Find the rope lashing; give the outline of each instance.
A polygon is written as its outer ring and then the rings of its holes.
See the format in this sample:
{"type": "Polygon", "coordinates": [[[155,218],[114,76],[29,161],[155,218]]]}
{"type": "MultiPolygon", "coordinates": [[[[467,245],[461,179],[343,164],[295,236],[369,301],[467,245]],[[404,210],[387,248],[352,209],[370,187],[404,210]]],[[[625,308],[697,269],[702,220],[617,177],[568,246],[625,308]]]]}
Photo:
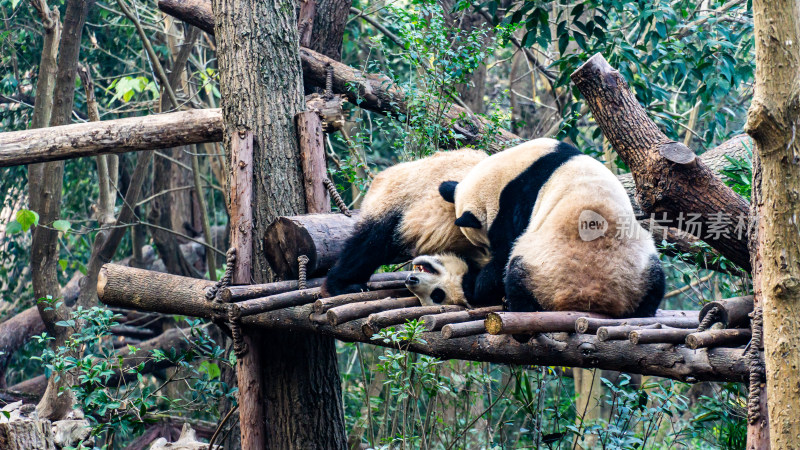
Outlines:
{"type": "MultiPolygon", "coordinates": [[[[243,339],[240,321],[241,316],[239,307],[234,304],[225,305],[227,314],[227,324],[230,330],[233,341],[233,346],[235,354],[240,357],[246,353],[247,347],[243,339]]],[[[226,254],[226,268],[223,277],[209,289],[206,292],[205,296],[208,301],[212,301],[216,303],[222,303],[221,299],[217,296],[219,292],[230,285],[236,261],[236,248],[229,248],[226,254]]],[[[220,319],[224,322],[226,320],[220,319]]]]}
{"type": "Polygon", "coordinates": [[[323,178],[323,184],[329,193],[334,202],[341,212],[347,217],[351,217],[352,215],[349,209],[344,201],[339,194],[334,184],[331,180],[327,178],[323,178]]]}
{"type": "Polygon", "coordinates": [[[711,309],[708,312],[700,323],[697,329],[697,332],[702,332],[708,330],[715,322],[719,320],[721,311],[720,312],[720,307],[716,306],[711,309]]]}
{"type": "Polygon", "coordinates": [[[310,260],[306,255],[300,255],[298,258],[298,289],[303,290],[307,288],[307,265],[310,260]]]}
{"type": "Polygon", "coordinates": [[[761,384],[765,378],[765,367],[760,354],[763,338],[763,317],[762,308],[759,306],[752,311],[752,336],[748,355],[747,355],[750,373],[749,378],[748,409],[748,423],[755,424],[761,419],[760,408],[761,384]]]}
{"type": "Polygon", "coordinates": [[[241,328],[241,309],[235,304],[229,304],[227,310],[227,316],[233,342],[233,348],[234,352],[237,357],[242,357],[248,350],[247,345],[244,341],[241,328]]]}
{"type": "Polygon", "coordinates": [[[325,67],[326,71],[326,81],[324,94],[324,98],[327,100],[333,99],[333,71],[334,73],[333,66],[328,62],[325,67]]]}
{"type": "Polygon", "coordinates": [[[207,290],[205,296],[206,300],[211,301],[222,302],[217,297],[218,292],[222,289],[230,285],[236,260],[236,248],[229,248],[226,254],[226,269],[222,278],[217,283],[207,290]]]}

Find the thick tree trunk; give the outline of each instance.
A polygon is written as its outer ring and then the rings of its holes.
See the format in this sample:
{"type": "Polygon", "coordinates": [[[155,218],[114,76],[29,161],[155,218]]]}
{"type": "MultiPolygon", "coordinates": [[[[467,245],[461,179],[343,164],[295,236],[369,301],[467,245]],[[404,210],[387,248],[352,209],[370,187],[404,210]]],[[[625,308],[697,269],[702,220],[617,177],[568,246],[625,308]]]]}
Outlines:
{"type": "MultiPolygon", "coordinates": [[[[294,118],[304,107],[298,41],[293,2],[284,0],[272,2],[214,0],[215,33],[217,40],[225,133],[224,142],[230,149],[232,136],[236,133],[253,132],[253,236],[262,236],[266,228],[277,215],[291,215],[305,212],[300,156],[295,133],[294,118]]],[[[331,338],[309,333],[283,333],[270,331],[260,334],[258,345],[247,351],[259,352],[264,364],[262,379],[264,383],[265,411],[267,426],[266,444],[270,448],[346,448],[341,392],[334,342],[331,338]]],[[[270,274],[261,239],[254,239],[253,278],[255,282],[269,282],[270,274]]]]}
{"type": "Polygon", "coordinates": [[[202,109],[138,117],[68,125],[38,130],[29,130],[0,133],[0,167],[59,160],[88,156],[165,148],[183,144],[221,141],[222,125],[220,111],[216,109],[202,109]],[[169,134],[163,131],[170,130],[169,134]]]}
{"type": "Polygon", "coordinates": [[[308,2],[315,2],[315,13],[310,32],[310,40],[307,44],[303,42],[303,46],[307,47],[337,61],[341,59],[343,41],[343,37],[348,15],[352,4],[352,0],[305,0],[308,2]]]}
{"type": "Polygon", "coordinates": [[[763,310],[763,337],[767,379],[766,386],[769,414],[769,435],[772,448],[796,448],[800,439],[800,421],[796,420],[800,412],[800,319],[797,313],[800,302],[800,235],[797,228],[797,212],[800,208],[800,168],[797,163],[800,153],[800,143],[796,138],[797,123],[800,112],[800,84],[797,77],[800,67],[800,0],[756,0],[753,4],[756,53],[756,77],[754,95],[745,129],[753,138],[760,167],[754,190],[757,194],[758,240],[754,258],[759,262],[756,305],[763,310]]]}
{"type": "Polygon", "coordinates": [[[749,271],[750,265],[746,239],[737,238],[734,228],[738,220],[748,220],[749,204],[728,187],[686,146],[669,140],[649,118],[621,75],[609,65],[602,55],[596,54],[571,75],[573,81],[586,99],[598,124],[618,153],[631,169],[636,183],[638,200],[644,212],[667,213],[670,219],[668,223],[698,236],[736,264],[749,271]],[[724,234],[715,234],[711,231],[716,221],[727,227],[724,234]],[[700,227],[700,234],[689,219],[696,214],[700,227]]]}

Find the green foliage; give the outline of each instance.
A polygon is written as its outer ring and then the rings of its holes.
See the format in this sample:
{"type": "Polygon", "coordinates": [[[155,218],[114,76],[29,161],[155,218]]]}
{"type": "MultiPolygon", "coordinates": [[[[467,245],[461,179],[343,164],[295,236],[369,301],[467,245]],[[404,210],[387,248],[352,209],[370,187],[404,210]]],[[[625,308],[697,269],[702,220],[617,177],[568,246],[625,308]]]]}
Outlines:
{"type": "MultiPolygon", "coordinates": [[[[44,363],[45,373],[48,377],[67,378],[77,402],[75,407],[81,409],[92,424],[92,436],[103,436],[107,442],[115,436],[123,441],[144,430],[145,425],[156,423],[169,415],[183,414],[198,418],[219,417],[215,407],[223,396],[235,403],[235,388],[229,388],[221,379],[220,365],[228,364],[226,352],[211,339],[200,321],[189,321],[189,331],[186,337],[191,343],[185,351],[173,349],[145,351],[132,345],[127,345],[125,354],[113,348],[110,329],[120,316],[105,308],[95,307],[85,309],[79,306],[68,319],[57,322],[55,326],[70,329],[65,342],[54,349],[46,348],[41,355],[33,358],[44,363]],[[153,364],[176,368],[163,382],[154,380],[145,369],[153,364]],[[166,395],[167,385],[180,384],[186,388],[179,398],[166,395]],[[119,381],[109,383],[112,378],[119,381]]],[[[41,301],[51,304],[46,309],[61,307],[58,299],[47,298],[41,301]]],[[[53,340],[47,334],[35,337],[38,343],[53,340]]]]}

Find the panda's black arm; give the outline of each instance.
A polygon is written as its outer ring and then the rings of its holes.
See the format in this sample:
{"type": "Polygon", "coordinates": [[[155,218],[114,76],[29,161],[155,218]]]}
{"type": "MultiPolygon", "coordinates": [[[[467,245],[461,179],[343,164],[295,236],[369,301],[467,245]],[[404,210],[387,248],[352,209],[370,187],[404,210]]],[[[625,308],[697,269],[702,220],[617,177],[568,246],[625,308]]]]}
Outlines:
{"type": "Polygon", "coordinates": [[[481,269],[474,281],[474,287],[471,289],[472,295],[469,294],[470,290],[465,288],[467,300],[472,306],[488,306],[501,304],[504,293],[503,274],[505,264],[498,259],[493,257],[486,266],[481,269]]]}
{"type": "Polygon", "coordinates": [[[337,295],[358,292],[367,290],[366,284],[372,274],[382,265],[393,263],[407,250],[397,235],[397,230],[401,217],[400,213],[392,213],[378,220],[365,219],[358,224],[353,234],[347,240],[338,260],[329,272],[322,291],[327,295],[337,295]]]}

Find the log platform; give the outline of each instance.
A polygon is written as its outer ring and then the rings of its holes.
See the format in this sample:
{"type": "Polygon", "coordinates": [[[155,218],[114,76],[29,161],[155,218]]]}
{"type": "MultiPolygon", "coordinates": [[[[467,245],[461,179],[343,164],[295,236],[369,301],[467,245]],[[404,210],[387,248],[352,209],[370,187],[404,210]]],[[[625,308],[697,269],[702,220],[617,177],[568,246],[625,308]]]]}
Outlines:
{"type": "Polygon", "coordinates": [[[106,264],[101,271],[98,283],[98,294],[102,302],[110,306],[220,320],[227,320],[230,308],[238,308],[241,324],[256,328],[320,333],[347,342],[363,342],[404,349],[445,359],[458,359],[522,365],[552,365],[606,369],[666,377],[683,381],[745,381],[749,374],[741,347],[749,341],[750,330],[743,328],[741,318],[750,304],[746,298],[715,302],[714,328],[699,330],[700,311],[661,311],[653,318],[614,319],[584,312],[511,313],[495,307],[467,310],[458,306],[422,306],[402,285],[406,273],[375,274],[369,282],[372,291],[319,299],[320,279],[308,280],[306,289],[298,290],[298,281],[284,281],[262,285],[232,286],[218,290],[215,302],[208,299],[214,283],[111,264],[106,264]],[[382,329],[401,326],[412,318],[422,321],[423,330],[414,342],[397,343],[374,336],[382,329]],[[512,335],[530,335],[531,339],[520,344],[512,335]],[[725,329],[727,322],[736,328],[725,329]]]}

